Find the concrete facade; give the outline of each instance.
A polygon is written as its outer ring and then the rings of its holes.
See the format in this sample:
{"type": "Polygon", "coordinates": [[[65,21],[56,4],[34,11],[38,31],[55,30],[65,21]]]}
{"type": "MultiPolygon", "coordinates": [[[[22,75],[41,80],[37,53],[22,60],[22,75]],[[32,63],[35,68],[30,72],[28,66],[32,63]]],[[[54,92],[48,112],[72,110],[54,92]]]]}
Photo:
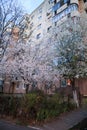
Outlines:
{"type": "Polygon", "coordinates": [[[47,30],[48,32],[52,25],[52,4],[49,4],[48,0],[47,0],[45,1],[36,9],[30,14],[29,18],[30,20],[29,29],[31,33],[31,35],[29,41],[34,41],[36,43],[42,39],[45,34],[46,36],[47,30]]]}
{"type": "Polygon", "coordinates": [[[64,22],[70,17],[80,17],[80,13],[84,10],[84,4],[83,0],[80,1],[76,0],[44,0],[44,2],[29,15],[29,22],[30,22],[27,29],[27,34],[31,34],[29,38],[29,42],[34,41],[37,45],[38,41],[39,41],[49,32],[52,27],[56,26],[56,27],[60,25],[60,24],[64,22]]]}
{"type": "MultiPolygon", "coordinates": [[[[70,18],[79,17],[84,14],[86,15],[87,11],[87,0],[58,0],[44,0],[44,2],[29,15],[29,23],[28,28],[29,34],[31,34],[29,38],[29,42],[33,41],[35,43],[33,44],[38,44],[40,40],[42,40],[46,35],[48,36],[50,35],[50,31],[54,26],[57,27],[59,26],[70,18]]],[[[83,83],[83,88],[84,89],[81,89],[81,84],[80,87],[80,91],[81,91],[83,95],[87,95],[87,91],[84,91],[82,90],[85,89],[86,90],[85,84],[87,84],[86,83],[86,79],[85,81],[84,79],[85,83],[84,85],[83,83]]],[[[57,86],[60,87],[60,84],[58,78],[57,81],[55,84],[57,83],[57,86]]],[[[51,89],[50,91],[52,91],[51,89]]],[[[83,79],[82,81],[83,82],[83,79]]],[[[78,85],[77,86],[78,88],[78,85]]]]}

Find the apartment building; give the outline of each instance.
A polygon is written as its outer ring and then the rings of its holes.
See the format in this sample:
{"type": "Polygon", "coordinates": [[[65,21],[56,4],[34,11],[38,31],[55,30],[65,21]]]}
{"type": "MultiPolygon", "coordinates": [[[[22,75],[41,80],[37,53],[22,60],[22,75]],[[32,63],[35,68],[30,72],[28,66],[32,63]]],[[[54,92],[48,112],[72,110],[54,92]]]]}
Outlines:
{"type": "Polygon", "coordinates": [[[51,29],[52,23],[52,5],[54,4],[50,4],[48,0],[45,0],[43,3],[30,14],[29,17],[30,22],[29,26],[28,30],[29,29],[31,33],[31,37],[30,37],[29,41],[33,41],[37,43],[37,41],[41,40],[46,33],[51,29]]]}
{"type": "MultiPolygon", "coordinates": [[[[25,19],[27,19],[28,23],[26,26],[27,26],[25,30],[25,37],[27,37],[28,38],[28,42],[32,42],[33,44],[37,44],[46,36],[50,35],[50,31],[54,26],[57,27],[67,20],[69,18],[71,18],[80,17],[81,13],[85,12],[86,13],[87,13],[87,9],[86,11],[87,6],[85,5],[87,5],[87,1],[85,0],[86,1],[80,0],[81,1],[75,0],[44,0],[44,2],[30,14],[27,14],[25,17],[22,24],[26,24],[26,20],[25,19]],[[29,34],[29,37],[28,36],[29,34]]],[[[13,83],[14,93],[25,93],[24,83],[22,82],[20,82],[20,85],[14,85],[13,83]],[[20,86],[22,87],[19,87],[20,86]]],[[[56,82],[60,87],[60,84],[58,80],[57,79],[56,77],[56,82]]],[[[44,85],[42,84],[38,85],[40,86],[40,87],[44,85]]],[[[17,32],[17,28],[15,31],[14,29],[14,34],[16,30],[17,32]]],[[[18,82],[17,84],[19,84],[18,82]]],[[[13,91],[12,89],[11,91],[13,91]]]]}
{"type": "Polygon", "coordinates": [[[38,44],[42,39],[45,39],[45,37],[50,35],[50,30],[54,27],[58,28],[61,24],[68,20],[68,18],[73,18],[71,19],[78,18],[80,17],[82,13],[87,13],[87,1],[85,0],[44,0],[42,4],[38,7],[29,15],[26,16],[29,18],[29,24],[26,32],[30,34],[30,36],[28,40],[34,44],[38,44]]]}
{"type": "Polygon", "coordinates": [[[42,36],[46,36],[49,32],[53,26],[58,26],[62,23],[66,21],[69,17],[73,18],[74,17],[80,17],[80,14],[85,10],[87,13],[86,6],[87,8],[87,4],[86,0],[82,1],[84,0],[44,0],[44,2],[29,15],[29,22],[30,22],[27,29],[27,33],[30,33],[31,35],[29,39],[30,42],[33,41],[36,43],[38,43],[38,41],[39,41],[44,37],[42,36]]]}

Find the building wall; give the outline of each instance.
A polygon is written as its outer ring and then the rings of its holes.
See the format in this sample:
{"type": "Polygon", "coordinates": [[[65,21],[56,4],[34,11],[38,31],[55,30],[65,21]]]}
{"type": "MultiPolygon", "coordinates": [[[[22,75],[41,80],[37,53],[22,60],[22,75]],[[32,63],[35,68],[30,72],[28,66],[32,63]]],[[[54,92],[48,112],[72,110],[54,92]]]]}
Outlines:
{"type": "Polygon", "coordinates": [[[80,17],[80,13],[78,12],[82,12],[84,9],[84,4],[83,0],[80,1],[76,0],[63,0],[65,1],[61,0],[44,0],[44,2],[29,15],[29,19],[30,23],[28,25],[28,31],[30,31],[31,35],[29,38],[29,42],[34,41],[36,45],[42,38],[43,40],[44,35],[45,37],[47,33],[48,33],[51,28],[58,25],[58,26],[62,23],[66,21],[68,17],[80,17]]]}
{"type": "MultiPolygon", "coordinates": [[[[80,17],[83,12],[84,14],[87,4],[87,2],[85,2],[85,5],[83,0],[63,0],[65,1],[59,0],[44,0],[44,2],[30,14],[29,18],[30,20],[29,29],[31,33],[31,38],[30,36],[29,41],[34,41],[34,44],[38,44],[40,40],[41,40],[45,37],[50,35],[47,35],[51,28],[55,26],[56,27],[60,26],[60,24],[61,24],[67,20],[67,19],[71,17],[71,18],[74,17],[80,17]],[[62,1],[64,3],[61,3],[62,1]],[[59,4],[60,2],[60,5],[57,4],[59,4]]],[[[78,86],[80,87],[80,92],[81,90],[82,94],[87,94],[86,87],[86,83],[87,81],[85,80],[81,80],[80,82],[82,83],[78,86]],[[83,87],[81,87],[81,85],[82,84],[83,87]]],[[[58,86],[60,86],[59,83],[58,84],[58,86]]],[[[58,82],[60,81],[55,82],[57,83],[58,82]]]]}
{"type": "Polygon", "coordinates": [[[81,94],[81,95],[86,96],[87,96],[87,78],[83,78],[81,79],[82,78],[76,80],[76,87],[78,87],[81,94]]]}
{"type": "Polygon", "coordinates": [[[53,6],[50,4],[49,4],[48,0],[45,1],[36,9],[30,14],[29,19],[30,17],[30,22],[29,27],[31,34],[32,34],[29,40],[30,41],[35,41],[36,44],[42,39],[45,34],[46,36],[47,30],[51,25],[52,27],[52,22],[51,18],[52,14],[47,14],[50,12],[50,8],[53,6]]]}
{"type": "Polygon", "coordinates": [[[20,81],[22,82],[18,81],[11,81],[9,77],[7,77],[4,82],[3,92],[6,93],[14,93],[12,94],[17,93],[17,94],[20,93],[25,93],[24,82],[20,81]]]}

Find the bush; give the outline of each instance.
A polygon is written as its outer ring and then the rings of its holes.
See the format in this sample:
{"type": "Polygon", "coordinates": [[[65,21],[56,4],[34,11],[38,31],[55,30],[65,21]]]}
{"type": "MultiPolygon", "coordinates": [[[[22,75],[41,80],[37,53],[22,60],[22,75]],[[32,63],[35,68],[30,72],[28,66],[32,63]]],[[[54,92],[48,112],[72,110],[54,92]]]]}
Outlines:
{"type": "Polygon", "coordinates": [[[2,95],[4,96],[0,96],[0,114],[3,115],[13,115],[11,116],[16,117],[17,115],[18,108],[20,107],[20,102],[19,98],[11,96],[6,96],[2,95]]]}
{"type": "Polygon", "coordinates": [[[63,98],[61,95],[57,94],[55,94],[51,96],[46,95],[42,92],[40,91],[35,91],[37,92],[32,92],[21,97],[7,96],[3,96],[5,95],[0,96],[0,112],[3,116],[3,114],[8,115],[10,115],[14,117],[18,117],[22,120],[31,120],[31,119],[36,121],[40,121],[49,120],[51,118],[57,117],[58,116],[62,113],[70,110],[75,107],[72,103],[64,102],[63,98]]]}
{"type": "Polygon", "coordinates": [[[87,107],[87,97],[84,97],[83,100],[83,105],[86,105],[87,107]]]}

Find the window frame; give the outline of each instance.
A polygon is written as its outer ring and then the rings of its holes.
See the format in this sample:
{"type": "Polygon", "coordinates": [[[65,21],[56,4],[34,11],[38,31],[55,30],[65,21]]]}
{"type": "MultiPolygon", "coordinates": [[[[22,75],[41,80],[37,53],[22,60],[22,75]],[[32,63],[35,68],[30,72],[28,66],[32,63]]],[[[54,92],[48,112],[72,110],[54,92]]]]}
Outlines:
{"type": "Polygon", "coordinates": [[[36,35],[36,39],[40,39],[41,37],[41,33],[39,33],[36,35]]]}

